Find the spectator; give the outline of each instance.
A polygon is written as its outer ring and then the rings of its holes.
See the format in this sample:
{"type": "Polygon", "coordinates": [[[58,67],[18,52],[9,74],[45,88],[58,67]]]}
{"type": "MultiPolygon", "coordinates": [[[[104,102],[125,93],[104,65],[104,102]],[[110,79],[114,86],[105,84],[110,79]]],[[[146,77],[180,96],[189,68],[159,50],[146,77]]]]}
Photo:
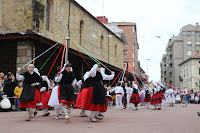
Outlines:
{"type": "Polygon", "coordinates": [[[23,82],[21,80],[19,83],[18,81],[18,86],[15,87],[14,92],[15,96],[17,97],[16,100],[16,110],[19,111],[21,110],[18,108],[19,103],[19,99],[21,95],[23,89],[22,84],[23,86],[23,82]]]}
{"type": "Polygon", "coordinates": [[[4,73],[1,72],[0,75],[0,92],[4,91],[3,90],[4,82],[4,73]]]}
{"type": "MultiPolygon", "coordinates": [[[[14,90],[17,85],[14,75],[10,72],[8,72],[7,77],[7,78],[4,82],[4,90],[5,94],[9,97],[13,97],[14,95],[14,90]]],[[[9,98],[9,99],[11,103],[11,109],[12,111],[12,106],[14,103],[14,99],[13,98],[9,98]]]]}
{"type": "Polygon", "coordinates": [[[190,103],[194,103],[194,94],[192,89],[190,92],[190,103]]]}
{"type": "Polygon", "coordinates": [[[199,98],[197,91],[194,96],[195,98],[195,104],[198,104],[199,98]]]}

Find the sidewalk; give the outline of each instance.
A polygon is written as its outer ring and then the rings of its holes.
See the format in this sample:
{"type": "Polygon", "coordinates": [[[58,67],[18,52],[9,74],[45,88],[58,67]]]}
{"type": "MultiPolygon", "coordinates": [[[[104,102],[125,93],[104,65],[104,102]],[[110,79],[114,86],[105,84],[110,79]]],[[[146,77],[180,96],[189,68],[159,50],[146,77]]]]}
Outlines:
{"type": "MultiPolygon", "coordinates": [[[[104,114],[105,118],[101,121],[94,123],[90,122],[89,117],[83,118],[79,116],[80,110],[76,109],[71,111],[73,112],[71,116],[72,122],[68,124],[64,119],[56,120],[54,119],[55,115],[54,111],[51,111],[51,115],[48,117],[42,117],[43,112],[39,112],[36,118],[35,118],[30,122],[24,122],[25,118],[26,112],[0,112],[0,132],[5,133],[3,132],[10,133],[59,133],[63,132],[84,133],[200,133],[200,118],[197,114],[197,111],[200,111],[200,106],[197,104],[189,104],[188,108],[183,108],[182,104],[178,104],[174,108],[170,107],[163,107],[161,111],[155,110],[150,110],[145,107],[147,106],[139,106],[139,111],[129,110],[122,110],[110,109],[104,114]]],[[[90,116],[90,111],[85,112],[90,116]]]]}

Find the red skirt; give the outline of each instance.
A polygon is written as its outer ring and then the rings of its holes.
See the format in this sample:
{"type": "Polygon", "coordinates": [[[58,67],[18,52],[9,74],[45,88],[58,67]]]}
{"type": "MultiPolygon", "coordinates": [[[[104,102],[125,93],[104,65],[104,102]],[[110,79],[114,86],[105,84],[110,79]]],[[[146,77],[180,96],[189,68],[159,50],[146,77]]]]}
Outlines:
{"type": "Polygon", "coordinates": [[[88,88],[85,88],[81,89],[80,93],[79,93],[77,98],[75,107],[81,109],[84,107],[84,103],[88,101],[87,100],[88,88]]]}
{"type": "Polygon", "coordinates": [[[112,101],[112,98],[110,96],[106,96],[106,101],[112,101]]]}
{"type": "Polygon", "coordinates": [[[74,103],[74,101],[72,101],[60,100],[60,84],[58,87],[58,93],[59,103],[68,104],[69,104],[73,105],[74,103]]]}
{"type": "MultiPolygon", "coordinates": [[[[33,101],[21,102],[19,103],[18,108],[36,108],[37,98],[37,94],[36,92],[34,96],[34,100],[33,101]]],[[[35,93],[37,89],[38,91],[38,89],[35,88],[35,93]]]]}
{"type": "Polygon", "coordinates": [[[145,96],[144,102],[151,102],[151,95],[150,94],[146,94],[149,96],[145,96]]]}
{"type": "Polygon", "coordinates": [[[165,97],[162,91],[160,91],[160,93],[161,99],[165,99],[165,97]]]}
{"type": "Polygon", "coordinates": [[[158,104],[159,103],[158,94],[159,93],[157,93],[153,95],[150,103],[150,104],[154,105],[152,104],[158,104]]]}
{"type": "Polygon", "coordinates": [[[41,94],[40,89],[35,89],[35,93],[36,103],[41,103],[41,94]]]}
{"type": "Polygon", "coordinates": [[[139,103],[140,102],[140,98],[139,94],[132,94],[130,101],[130,103],[139,103]]]}
{"type": "Polygon", "coordinates": [[[48,102],[50,98],[50,92],[48,91],[43,92],[41,94],[41,98],[42,106],[38,107],[41,108],[50,108],[50,106],[48,106],[48,102]]]}
{"type": "Polygon", "coordinates": [[[88,90],[87,97],[87,101],[86,99],[84,105],[83,110],[88,110],[95,111],[106,112],[107,108],[107,103],[103,104],[94,104],[92,103],[93,99],[93,87],[89,87],[88,90]]]}

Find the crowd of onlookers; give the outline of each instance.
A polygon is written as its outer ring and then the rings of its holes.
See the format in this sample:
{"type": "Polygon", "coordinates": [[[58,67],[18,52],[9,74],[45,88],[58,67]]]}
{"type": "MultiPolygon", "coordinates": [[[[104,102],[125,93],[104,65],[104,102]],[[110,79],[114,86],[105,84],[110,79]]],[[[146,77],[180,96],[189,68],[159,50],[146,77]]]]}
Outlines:
{"type": "MultiPolygon", "coordinates": [[[[17,82],[15,78],[15,75],[13,73],[9,72],[6,75],[2,72],[0,72],[0,101],[3,100],[3,95],[6,95],[10,102],[11,106],[12,107],[8,110],[15,110],[19,111],[20,109],[18,107],[19,103],[19,99],[21,95],[23,88],[23,81],[21,81],[17,82]]],[[[50,93],[53,88],[53,82],[54,81],[50,80],[51,87],[50,88],[50,93]]]]}

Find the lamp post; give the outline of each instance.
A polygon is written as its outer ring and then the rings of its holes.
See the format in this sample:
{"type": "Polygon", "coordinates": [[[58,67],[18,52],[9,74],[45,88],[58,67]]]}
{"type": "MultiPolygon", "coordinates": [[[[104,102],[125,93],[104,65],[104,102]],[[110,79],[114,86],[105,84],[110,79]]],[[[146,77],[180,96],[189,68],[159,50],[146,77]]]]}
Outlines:
{"type": "Polygon", "coordinates": [[[151,59],[147,59],[147,78],[149,76],[148,73],[148,61],[151,59]]]}

